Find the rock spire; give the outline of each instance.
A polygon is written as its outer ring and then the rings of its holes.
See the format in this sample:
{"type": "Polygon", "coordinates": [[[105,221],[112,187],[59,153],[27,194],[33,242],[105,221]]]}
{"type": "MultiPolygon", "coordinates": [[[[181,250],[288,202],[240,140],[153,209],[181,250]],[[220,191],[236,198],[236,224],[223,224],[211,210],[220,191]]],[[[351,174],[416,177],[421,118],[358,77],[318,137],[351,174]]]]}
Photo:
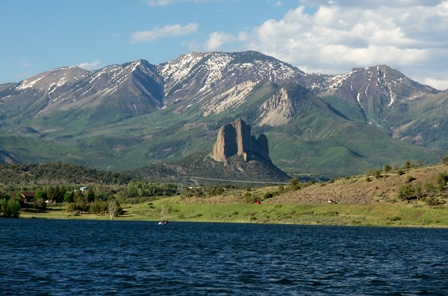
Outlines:
{"type": "Polygon", "coordinates": [[[231,123],[224,125],[219,129],[217,139],[213,147],[213,151],[211,152],[210,157],[217,161],[222,162],[227,165],[229,157],[236,155],[242,156],[246,162],[253,159],[263,160],[271,162],[269,155],[268,140],[264,134],[259,135],[258,139],[253,135],[251,135],[251,129],[250,125],[246,124],[241,118],[231,123]]]}

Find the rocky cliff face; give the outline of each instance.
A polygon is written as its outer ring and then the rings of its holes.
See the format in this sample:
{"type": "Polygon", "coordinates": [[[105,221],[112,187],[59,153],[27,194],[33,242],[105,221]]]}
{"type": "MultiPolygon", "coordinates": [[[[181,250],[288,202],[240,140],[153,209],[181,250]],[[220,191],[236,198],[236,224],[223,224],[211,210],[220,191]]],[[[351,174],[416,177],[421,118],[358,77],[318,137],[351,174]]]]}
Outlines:
{"type": "Polygon", "coordinates": [[[222,162],[226,165],[228,165],[228,158],[235,155],[242,156],[246,162],[253,159],[261,159],[270,162],[268,143],[267,137],[263,134],[259,135],[258,139],[253,135],[251,135],[251,129],[250,125],[246,124],[241,118],[229,124],[227,124],[221,127],[218,132],[217,140],[214,145],[210,157],[217,161],[222,162]]]}

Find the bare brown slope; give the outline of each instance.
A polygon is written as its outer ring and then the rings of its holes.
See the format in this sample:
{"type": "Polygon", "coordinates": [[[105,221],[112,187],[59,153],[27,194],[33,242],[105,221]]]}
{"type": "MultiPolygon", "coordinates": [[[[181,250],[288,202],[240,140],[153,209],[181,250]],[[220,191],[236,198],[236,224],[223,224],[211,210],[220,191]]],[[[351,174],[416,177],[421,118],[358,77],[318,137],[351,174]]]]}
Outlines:
{"type": "MultiPolygon", "coordinates": [[[[342,204],[361,204],[384,203],[408,203],[408,201],[402,201],[398,196],[399,188],[406,184],[412,184],[412,186],[423,188],[425,184],[432,183],[437,189],[437,175],[440,173],[446,173],[448,169],[448,165],[439,165],[433,166],[423,167],[407,170],[401,176],[396,170],[386,173],[382,173],[381,177],[377,178],[370,176],[356,176],[349,178],[339,179],[331,183],[326,183],[316,184],[296,191],[284,193],[262,202],[267,203],[290,204],[320,204],[327,203],[330,199],[342,204]],[[371,180],[367,182],[367,177],[371,180]]],[[[439,197],[446,198],[447,192],[437,193],[439,197]]]]}

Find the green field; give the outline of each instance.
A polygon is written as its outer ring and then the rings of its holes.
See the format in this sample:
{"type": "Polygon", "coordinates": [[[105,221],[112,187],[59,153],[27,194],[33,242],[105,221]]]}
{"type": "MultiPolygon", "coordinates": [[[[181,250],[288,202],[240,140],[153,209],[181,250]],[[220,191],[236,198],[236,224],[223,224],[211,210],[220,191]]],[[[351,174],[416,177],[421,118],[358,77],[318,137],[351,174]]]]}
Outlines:
{"type": "MultiPolygon", "coordinates": [[[[266,204],[189,204],[179,203],[180,199],[177,197],[157,200],[149,203],[133,204],[123,204],[124,214],[114,219],[119,220],[160,221],[162,214],[167,221],[186,222],[219,222],[242,223],[263,223],[286,224],[317,225],[366,226],[448,227],[448,209],[444,208],[422,207],[414,205],[393,205],[389,204],[367,205],[345,205],[341,204],[329,205],[266,204]]],[[[84,214],[80,213],[76,214],[66,212],[64,204],[56,207],[51,207],[43,212],[26,210],[22,210],[21,218],[73,219],[109,220],[109,215],[84,214]]]]}

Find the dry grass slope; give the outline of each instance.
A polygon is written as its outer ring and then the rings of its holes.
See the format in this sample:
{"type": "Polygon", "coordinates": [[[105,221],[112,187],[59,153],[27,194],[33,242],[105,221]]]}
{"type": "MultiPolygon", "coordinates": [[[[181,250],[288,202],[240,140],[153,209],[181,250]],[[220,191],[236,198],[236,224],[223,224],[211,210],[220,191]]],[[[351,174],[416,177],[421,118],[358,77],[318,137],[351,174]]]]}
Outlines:
{"type": "MultiPolygon", "coordinates": [[[[399,197],[399,191],[400,187],[406,184],[412,184],[413,186],[422,188],[427,184],[432,184],[437,188],[437,175],[440,173],[445,174],[448,170],[448,165],[437,165],[403,170],[401,175],[397,169],[386,173],[382,172],[378,178],[371,175],[354,176],[349,178],[338,179],[333,182],[319,183],[296,191],[284,193],[264,201],[265,203],[288,204],[322,204],[331,199],[340,204],[367,204],[390,203],[408,203],[408,201],[402,201],[399,197]]],[[[447,197],[447,193],[438,196],[443,199],[447,197]]]]}

